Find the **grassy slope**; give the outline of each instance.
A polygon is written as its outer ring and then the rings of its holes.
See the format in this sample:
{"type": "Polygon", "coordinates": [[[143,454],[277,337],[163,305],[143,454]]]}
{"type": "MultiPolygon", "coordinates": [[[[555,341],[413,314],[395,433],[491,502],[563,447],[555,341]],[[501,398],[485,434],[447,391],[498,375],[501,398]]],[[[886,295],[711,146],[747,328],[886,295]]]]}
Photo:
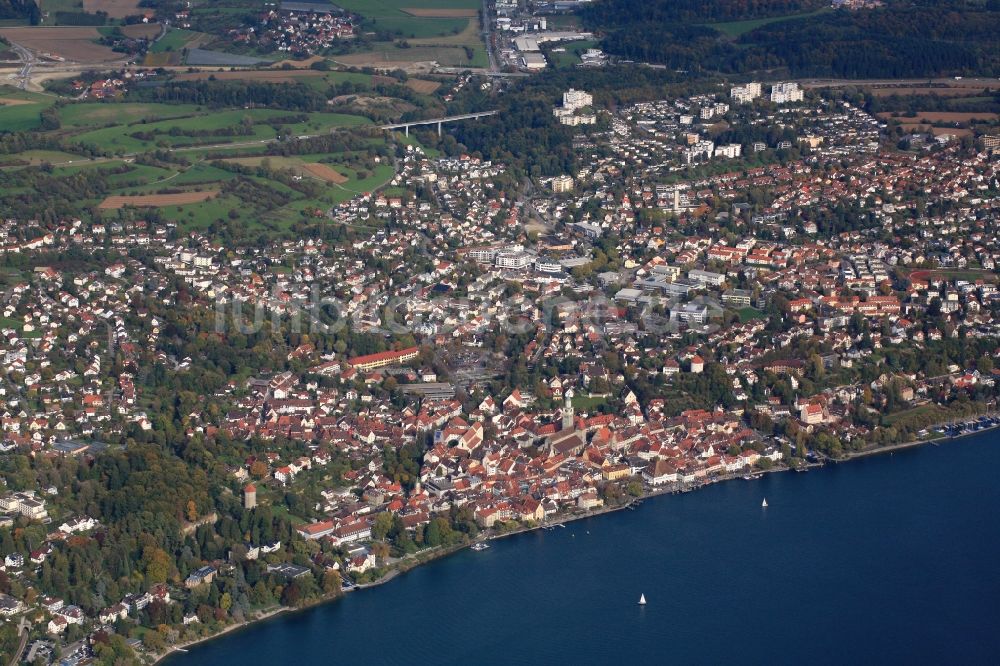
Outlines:
{"type": "MultiPolygon", "coordinates": [[[[363,116],[327,113],[310,113],[306,122],[284,125],[278,130],[270,124],[271,120],[296,114],[292,112],[266,109],[234,109],[221,111],[198,106],[143,103],[84,102],[67,104],[59,109],[62,135],[71,142],[89,143],[126,152],[142,152],[162,143],[173,146],[232,144],[274,138],[278,132],[291,135],[318,134],[334,129],[372,123],[363,116]],[[242,136],[225,131],[236,126],[247,116],[253,118],[252,135],[242,136]],[[197,136],[169,135],[171,128],[182,130],[222,130],[218,136],[197,136]],[[139,139],[129,135],[136,132],[157,132],[154,139],[139,139]]],[[[182,229],[204,229],[219,220],[275,233],[286,232],[290,224],[302,219],[302,211],[315,208],[323,211],[337,203],[384,186],[394,176],[391,165],[379,165],[363,179],[348,164],[354,163],[351,154],[315,154],[289,158],[294,163],[325,162],[349,178],[343,185],[325,184],[322,194],[310,200],[282,184],[253,176],[255,181],[291,196],[294,200],[279,210],[255,213],[253,207],[231,195],[221,195],[209,201],[159,209],[164,218],[178,223],[182,229]],[[230,211],[236,211],[238,222],[233,222],[230,211]]],[[[104,171],[112,188],[108,195],[152,193],[165,190],[191,190],[216,189],[236,174],[216,168],[203,161],[208,153],[226,148],[206,150],[190,150],[183,153],[192,165],[147,166],[116,159],[89,159],[58,151],[31,151],[10,157],[35,162],[57,162],[54,175],[104,171]],[[125,173],[109,173],[126,165],[125,173]]],[[[0,96],[28,100],[30,104],[0,107],[0,120],[5,128],[37,128],[39,111],[55,103],[55,97],[22,92],[12,88],[0,88],[0,96]]],[[[310,80],[321,86],[346,81],[370,86],[370,75],[346,72],[334,72],[310,80]]],[[[238,147],[239,154],[254,154],[266,149],[265,144],[238,147]]],[[[100,201],[80,201],[82,211],[100,201]]],[[[272,157],[274,163],[286,158],[272,157]]],[[[377,144],[385,139],[372,139],[377,144]]]]}
{"type": "Polygon", "coordinates": [[[22,104],[3,104],[0,108],[0,132],[12,132],[32,130],[38,128],[40,124],[40,112],[54,104],[56,99],[52,96],[22,91],[9,86],[0,86],[0,99],[25,101],[30,103],[22,104]]]}
{"type": "Polygon", "coordinates": [[[195,115],[206,112],[205,108],[194,105],[174,105],[150,103],[81,103],[67,105],[58,110],[61,123],[64,127],[95,128],[112,125],[132,124],[143,120],[158,121],[195,115]]]}
{"type": "Polygon", "coordinates": [[[166,34],[160,39],[156,41],[150,49],[154,53],[159,53],[171,51],[180,51],[188,44],[196,40],[204,40],[211,37],[199,32],[181,29],[170,28],[166,34]]]}
{"type": "MultiPolygon", "coordinates": [[[[107,149],[129,151],[141,151],[155,148],[157,143],[163,142],[172,147],[248,142],[272,139],[278,135],[274,127],[268,124],[269,120],[294,115],[289,112],[265,109],[244,110],[218,111],[201,115],[134,125],[125,128],[114,126],[81,133],[74,138],[77,142],[97,145],[107,149]],[[224,133],[211,136],[172,136],[168,133],[171,129],[215,131],[238,127],[245,116],[253,119],[252,133],[248,135],[224,133]],[[130,135],[137,132],[157,132],[155,139],[149,140],[136,138],[130,135]]],[[[285,126],[291,135],[313,134],[339,127],[357,126],[370,123],[368,119],[358,116],[328,113],[312,113],[309,121],[285,126]]]]}
{"type": "Polygon", "coordinates": [[[703,24],[733,38],[736,38],[746,33],[765,25],[790,20],[800,20],[816,16],[831,11],[831,8],[824,8],[813,12],[750,20],[707,24],[703,24]]]}

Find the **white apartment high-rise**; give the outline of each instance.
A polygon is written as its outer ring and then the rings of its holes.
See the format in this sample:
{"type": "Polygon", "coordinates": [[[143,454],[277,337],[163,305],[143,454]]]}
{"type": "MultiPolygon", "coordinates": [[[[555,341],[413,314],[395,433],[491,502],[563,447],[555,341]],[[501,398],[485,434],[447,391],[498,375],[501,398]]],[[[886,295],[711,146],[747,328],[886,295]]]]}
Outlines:
{"type": "Polygon", "coordinates": [[[771,102],[778,104],[801,101],[804,99],[804,91],[800,89],[797,83],[793,82],[786,82],[782,83],[776,83],[772,86],[771,93],[771,102]]]}
{"type": "Polygon", "coordinates": [[[747,103],[751,102],[762,95],[762,85],[758,82],[751,82],[741,86],[735,86],[731,88],[731,98],[737,103],[747,103]]]}
{"type": "Polygon", "coordinates": [[[592,105],[593,101],[592,95],[586,92],[577,90],[571,88],[563,94],[562,108],[567,111],[571,112],[592,105]]]}

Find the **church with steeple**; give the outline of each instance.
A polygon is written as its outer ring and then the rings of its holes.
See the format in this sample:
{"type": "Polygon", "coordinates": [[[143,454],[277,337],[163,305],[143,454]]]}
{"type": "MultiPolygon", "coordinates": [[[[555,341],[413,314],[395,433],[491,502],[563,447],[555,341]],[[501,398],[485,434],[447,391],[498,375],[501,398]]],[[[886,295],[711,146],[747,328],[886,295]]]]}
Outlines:
{"type": "Polygon", "coordinates": [[[575,418],[575,411],[572,404],[573,391],[571,387],[564,395],[564,404],[561,410],[561,429],[549,437],[546,442],[549,457],[554,457],[560,455],[576,456],[582,452],[586,444],[586,432],[578,430],[575,418]]]}

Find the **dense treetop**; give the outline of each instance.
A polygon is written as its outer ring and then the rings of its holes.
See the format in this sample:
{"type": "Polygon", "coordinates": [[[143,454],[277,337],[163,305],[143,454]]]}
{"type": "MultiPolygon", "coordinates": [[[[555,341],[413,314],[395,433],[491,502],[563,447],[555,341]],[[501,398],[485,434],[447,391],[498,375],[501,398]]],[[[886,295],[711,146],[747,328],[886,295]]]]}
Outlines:
{"type": "Polygon", "coordinates": [[[604,33],[603,47],[611,53],[639,61],[664,64],[668,67],[703,72],[746,73],[768,70],[778,75],[860,78],[932,76],[966,74],[992,75],[1000,69],[1000,44],[992,28],[1000,23],[1000,6],[997,2],[981,3],[953,0],[932,3],[919,0],[892,3],[885,7],[868,10],[813,11],[817,6],[804,2],[738,3],[725,0],[700,4],[698,10],[690,2],[603,0],[581,12],[587,28],[604,33]],[[733,38],[713,23],[783,17],[787,18],[759,25],[733,38]]]}

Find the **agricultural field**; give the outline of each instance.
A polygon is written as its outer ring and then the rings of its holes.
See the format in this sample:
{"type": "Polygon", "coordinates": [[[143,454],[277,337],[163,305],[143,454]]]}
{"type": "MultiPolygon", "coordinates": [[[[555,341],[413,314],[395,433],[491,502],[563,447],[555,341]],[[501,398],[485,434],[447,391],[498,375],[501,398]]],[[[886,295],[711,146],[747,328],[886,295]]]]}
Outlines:
{"type": "Polygon", "coordinates": [[[364,17],[367,21],[362,27],[367,30],[391,33],[398,41],[376,43],[369,49],[336,58],[340,63],[381,68],[405,68],[414,64],[434,61],[445,66],[486,67],[488,61],[480,33],[479,11],[481,4],[475,0],[346,0],[341,6],[364,17]]]}
{"type": "MultiPolygon", "coordinates": [[[[441,86],[441,82],[413,78],[409,78],[403,85],[417,93],[426,95],[434,92],[441,86]]],[[[390,77],[376,75],[372,77],[372,83],[378,85],[395,85],[400,83],[397,79],[390,77]]]]}
{"type": "Polygon", "coordinates": [[[139,7],[139,0],[82,0],[82,6],[84,11],[90,13],[95,13],[99,11],[105,12],[110,18],[117,19],[123,18],[127,16],[141,14],[142,10],[139,7]]]}
{"type": "Polygon", "coordinates": [[[468,61],[461,64],[476,67],[488,66],[488,62],[481,34],[481,26],[477,17],[469,20],[465,28],[457,34],[441,37],[415,38],[406,41],[412,47],[446,47],[454,49],[460,48],[468,61]]]}
{"type": "Polygon", "coordinates": [[[327,165],[318,163],[307,163],[303,165],[303,170],[309,175],[325,182],[331,183],[339,185],[348,181],[348,178],[331,167],[327,165]]]}
{"type": "Polygon", "coordinates": [[[43,18],[42,25],[58,25],[57,15],[61,13],[76,13],[84,11],[82,0],[38,0],[39,7],[43,14],[43,18]]]}
{"type": "Polygon", "coordinates": [[[120,27],[121,33],[128,37],[136,39],[152,39],[158,36],[162,30],[162,26],[158,23],[137,23],[135,24],[125,25],[120,27]]]}
{"type": "Polygon", "coordinates": [[[172,51],[180,51],[192,42],[204,40],[206,42],[212,39],[211,35],[183,29],[173,28],[169,28],[166,34],[151,46],[150,51],[154,53],[158,53],[172,51]]]}
{"type": "Polygon", "coordinates": [[[336,57],[337,62],[350,66],[386,69],[408,68],[416,63],[435,62],[442,66],[455,67],[484,67],[489,64],[484,48],[472,49],[472,56],[471,60],[464,48],[448,46],[422,46],[403,48],[387,43],[380,43],[365,51],[336,57]]]}
{"type": "Polygon", "coordinates": [[[38,166],[44,164],[59,165],[82,160],[81,156],[61,151],[51,150],[29,150],[18,153],[14,156],[4,155],[0,160],[0,167],[15,166],[38,166]]]}
{"type": "Polygon", "coordinates": [[[391,32],[403,38],[414,38],[437,37],[460,33],[466,27],[470,20],[477,21],[481,4],[475,0],[345,0],[336,4],[367,19],[374,30],[391,32]]]}
{"type": "Polygon", "coordinates": [[[993,122],[1000,118],[1000,114],[994,113],[954,112],[931,112],[921,111],[914,114],[895,114],[891,112],[884,112],[877,114],[880,118],[885,119],[895,118],[901,122],[910,123],[961,123],[984,122],[993,122]]]}
{"type": "Polygon", "coordinates": [[[202,202],[212,198],[218,194],[217,189],[207,191],[191,191],[182,193],[126,196],[116,195],[105,198],[97,208],[104,210],[116,210],[127,206],[160,208],[172,205],[182,205],[202,202]]]}
{"type": "Polygon", "coordinates": [[[0,28],[0,35],[7,41],[18,44],[39,55],[42,59],[60,60],[88,64],[110,63],[123,60],[125,56],[95,42],[101,35],[96,27],[72,27],[68,26],[56,27],[32,26],[34,27],[8,27],[0,28]]]}
{"type": "Polygon", "coordinates": [[[259,157],[242,157],[225,159],[226,162],[255,167],[266,165],[274,169],[288,169],[300,176],[313,178],[325,182],[339,185],[348,182],[349,178],[345,176],[330,166],[309,159],[319,159],[319,156],[288,157],[274,156],[261,156],[259,157]]]}
{"type": "Polygon", "coordinates": [[[866,90],[874,97],[933,95],[941,97],[966,97],[980,95],[987,86],[979,85],[974,87],[958,86],[932,86],[924,87],[902,86],[887,86],[873,87],[866,90]]]}
{"type": "Polygon", "coordinates": [[[242,67],[253,66],[269,62],[268,59],[251,56],[247,56],[200,48],[188,48],[184,63],[193,66],[233,66],[242,67]]]}
{"type": "Polygon", "coordinates": [[[1000,108],[996,96],[1000,89],[1000,79],[968,78],[964,79],[941,79],[891,82],[883,81],[851,81],[806,83],[805,87],[857,87],[872,99],[872,107],[879,112],[893,112],[905,115],[935,113],[954,114],[970,114],[981,120],[996,115],[1000,108]]]}
{"type": "Polygon", "coordinates": [[[919,132],[929,132],[935,136],[947,134],[960,137],[974,135],[973,127],[988,131],[1000,121],[1000,114],[987,112],[959,112],[921,111],[916,113],[902,112],[884,112],[877,114],[882,120],[889,120],[896,123],[906,132],[914,133],[919,132]]]}
{"type": "MultiPolygon", "coordinates": [[[[309,69],[296,69],[271,68],[267,69],[247,69],[219,71],[215,70],[190,71],[175,75],[172,80],[177,81],[196,81],[207,80],[279,83],[300,83],[323,90],[333,85],[350,82],[363,89],[370,89],[373,84],[373,75],[359,72],[339,71],[321,71],[309,69]]],[[[435,82],[417,80],[412,89],[422,94],[429,94],[430,84],[434,84],[434,90],[439,84],[435,82]]],[[[392,83],[400,83],[396,79],[392,79],[392,83]]],[[[388,77],[384,77],[384,82],[388,82],[388,77]]]]}
{"type": "Polygon", "coordinates": [[[72,104],[61,107],[58,112],[62,127],[94,128],[109,125],[126,125],[140,122],[159,121],[196,115],[207,112],[203,107],[192,105],[174,105],[150,103],[131,103],[89,104],[72,104]]]}
{"type": "Polygon", "coordinates": [[[323,78],[326,73],[314,70],[248,70],[213,72],[206,71],[181,73],[174,77],[173,81],[197,81],[201,80],[240,81],[249,81],[267,83],[292,83],[311,78],[323,78]]]}

